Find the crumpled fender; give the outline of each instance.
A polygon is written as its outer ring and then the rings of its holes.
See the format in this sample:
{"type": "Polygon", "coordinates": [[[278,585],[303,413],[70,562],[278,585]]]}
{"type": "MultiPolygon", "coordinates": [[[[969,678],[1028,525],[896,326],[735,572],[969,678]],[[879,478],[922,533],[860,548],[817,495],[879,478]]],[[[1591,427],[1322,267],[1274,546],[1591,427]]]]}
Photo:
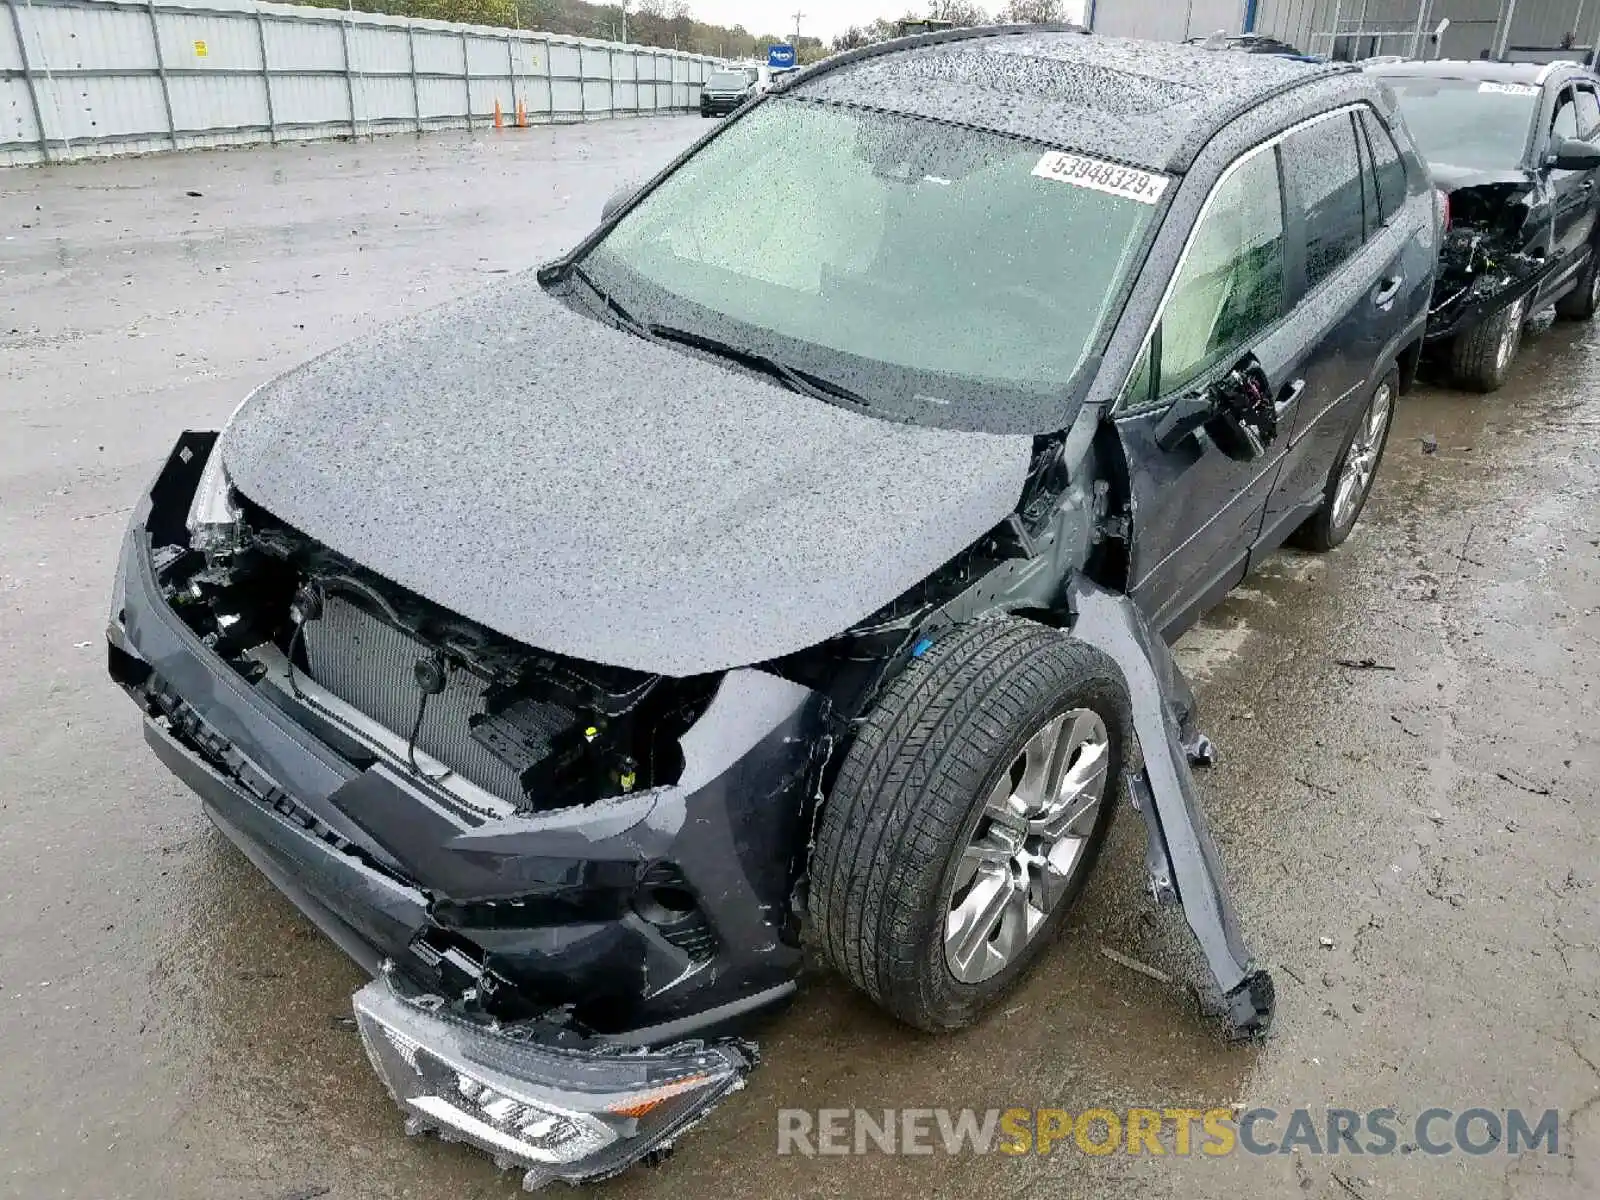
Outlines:
{"type": "Polygon", "coordinates": [[[1144,760],[1143,769],[1128,775],[1131,794],[1146,823],[1148,838],[1146,863],[1156,901],[1179,904],[1225,1000],[1230,1032],[1241,1039],[1266,1034],[1275,1013],[1275,988],[1270,974],[1257,966],[1245,944],[1237,915],[1223,884],[1219,857],[1200,806],[1183,738],[1194,705],[1192,692],[1163,640],[1151,628],[1130,597],[1101,588],[1079,575],[1068,585],[1068,603],[1075,617],[1072,634],[1108,655],[1123,673],[1130,698],[1134,729],[1144,760]]]}

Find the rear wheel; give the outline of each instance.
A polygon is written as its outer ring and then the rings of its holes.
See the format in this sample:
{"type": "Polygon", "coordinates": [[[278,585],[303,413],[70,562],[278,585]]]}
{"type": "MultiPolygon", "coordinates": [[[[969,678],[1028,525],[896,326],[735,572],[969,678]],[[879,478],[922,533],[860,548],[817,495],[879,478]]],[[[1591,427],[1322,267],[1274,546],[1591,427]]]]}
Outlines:
{"type": "Polygon", "coordinates": [[[824,810],[811,867],[811,917],[825,953],[856,986],[901,1020],[929,1031],[969,1025],[1016,983],[1062,927],[1103,845],[1111,819],[1131,715],[1121,675],[1105,654],[1046,626],[1002,616],[953,631],[893,680],[861,728],[824,810]]]}
{"type": "Polygon", "coordinates": [[[1302,548],[1325,553],[1342,544],[1353,530],[1364,508],[1386,447],[1398,388],[1398,373],[1392,370],[1376,387],[1347,441],[1325,487],[1322,507],[1296,532],[1295,540],[1302,548]]]}
{"type": "Polygon", "coordinates": [[[1528,297],[1521,297],[1474,328],[1457,336],[1450,345],[1451,374],[1457,385],[1470,390],[1487,393],[1499,390],[1505,383],[1520,345],[1528,297]]]}

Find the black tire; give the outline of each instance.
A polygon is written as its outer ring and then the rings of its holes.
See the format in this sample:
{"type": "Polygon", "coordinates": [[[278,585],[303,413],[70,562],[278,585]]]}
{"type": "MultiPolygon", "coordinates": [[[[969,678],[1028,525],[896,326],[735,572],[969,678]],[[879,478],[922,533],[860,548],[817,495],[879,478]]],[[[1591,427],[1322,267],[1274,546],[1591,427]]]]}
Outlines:
{"type": "Polygon", "coordinates": [[[1527,298],[1523,297],[1504,308],[1477,326],[1459,335],[1450,342],[1449,352],[1451,377],[1458,387],[1482,393],[1491,393],[1500,389],[1507,380],[1521,344],[1523,323],[1526,316],[1527,298]]]}
{"type": "Polygon", "coordinates": [[[1590,321],[1600,309],[1600,245],[1592,245],[1588,261],[1578,277],[1577,283],[1573,290],[1556,303],[1557,314],[1563,318],[1579,321],[1590,321]]]}
{"type": "Polygon", "coordinates": [[[1104,653],[1049,627],[1012,617],[994,617],[949,632],[891,682],[862,725],[824,809],[811,865],[810,917],[822,950],[850,981],[898,1019],[926,1031],[951,1030],[970,1024],[1012,987],[1059,932],[1105,841],[1121,788],[1124,751],[1132,721],[1121,673],[1104,653]],[[1051,718],[1074,709],[1092,709],[1106,726],[1107,776],[1099,810],[1060,897],[1031,938],[999,973],[976,984],[958,981],[947,963],[944,931],[961,857],[986,813],[985,801],[1029,741],[1051,718]]]}
{"type": "Polygon", "coordinates": [[[1381,465],[1393,423],[1394,405],[1399,395],[1399,373],[1392,369],[1375,387],[1359,412],[1326,480],[1321,508],[1298,529],[1291,540],[1301,548],[1319,553],[1330,551],[1343,543],[1358,523],[1381,465]],[[1376,401],[1384,388],[1389,388],[1387,413],[1366,480],[1352,508],[1340,514],[1336,500],[1340,484],[1352,454],[1365,430],[1376,401]]]}

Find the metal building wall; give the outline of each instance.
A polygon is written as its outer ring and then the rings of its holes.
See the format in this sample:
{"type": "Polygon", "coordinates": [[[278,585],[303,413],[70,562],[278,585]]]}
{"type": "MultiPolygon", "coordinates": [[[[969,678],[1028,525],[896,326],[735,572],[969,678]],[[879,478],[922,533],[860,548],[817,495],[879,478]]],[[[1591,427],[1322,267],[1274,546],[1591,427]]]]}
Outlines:
{"type": "Polygon", "coordinates": [[[1239,32],[1253,14],[1255,31],[1276,36],[1306,52],[1360,58],[1375,54],[1433,54],[1427,35],[1447,16],[1452,23],[1443,40],[1443,54],[1456,58],[1476,58],[1483,51],[1497,52],[1501,46],[1557,46],[1566,33],[1575,33],[1578,46],[1600,45],[1600,0],[1517,0],[1512,14],[1512,0],[1255,0],[1255,4],[1226,0],[1095,0],[1089,9],[1096,33],[1174,41],[1223,29],[1239,32]]]}
{"type": "Polygon", "coordinates": [[[237,0],[6,0],[0,17],[0,166],[167,149],[488,125],[498,100],[508,123],[521,103],[532,121],[545,122],[694,108],[715,60],[672,51],[537,33],[237,0]]]}
{"type": "Polygon", "coordinates": [[[1509,29],[1504,25],[1513,0],[1259,0],[1257,30],[1284,38],[1307,52],[1363,56],[1374,53],[1431,54],[1435,51],[1427,36],[1444,17],[1452,22],[1443,40],[1442,53],[1449,58],[1474,59],[1484,50],[1494,53],[1504,45],[1558,46],[1564,34],[1574,32],[1579,45],[1594,45],[1600,22],[1600,0],[1517,0],[1509,29]]]}
{"type": "Polygon", "coordinates": [[[1181,41],[1193,37],[1202,37],[1223,29],[1235,34],[1242,29],[1250,0],[1094,0],[1086,8],[1086,15],[1091,29],[1100,35],[1143,38],[1165,41],[1181,41]]]}

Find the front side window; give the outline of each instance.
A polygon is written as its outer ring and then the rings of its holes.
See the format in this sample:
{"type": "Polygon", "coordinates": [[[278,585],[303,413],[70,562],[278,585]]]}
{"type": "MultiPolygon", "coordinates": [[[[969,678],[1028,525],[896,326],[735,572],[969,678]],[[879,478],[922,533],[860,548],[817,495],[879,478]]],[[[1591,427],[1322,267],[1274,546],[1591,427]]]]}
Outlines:
{"type": "Polygon", "coordinates": [[[1576,102],[1571,88],[1564,90],[1557,102],[1552,121],[1551,134],[1552,144],[1557,144],[1563,140],[1577,138],[1579,134],[1579,127],[1576,102]]]}
{"type": "Polygon", "coordinates": [[[1579,128],[1579,136],[1587,140],[1593,139],[1600,128],[1600,97],[1591,86],[1579,84],[1576,91],[1577,116],[1579,128]]]}
{"type": "Polygon", "coordinates": [[[1359,249],[1364,239],[1362,178],[1352,115],[1345,112],[1289,134],[1281,144],[1287,196],[1304,216],[1306,243],[1306,281],[1308,289],[1314,288],[1334,274],[1359,249]]]}
{"type": "Polygon", "coordinates": [[[1088,355],[1106,325],[1170,180],[1104,163],[1081,171],[1048,167],[1083,162],[1016,138],[916,118],[785,97],[769,100],[736,122],[651,192],[581,264],[641,321],[708,335],[846,385],[890,416],[953,428],[1014,429],[1038,412],[1037,433],[1050,430],[1088,355]]]}
{"type": "Polygon", "coordinates": [[[1189,386],[1210,370],[1242,351],[1283,314],[1285,301],[1284,228],[1276,155],[1269,149],[1246,158],[1217,188],[1209,207],[1196,228],[1155,337],[1159,395],[1166,396],[1189,386]]]}

